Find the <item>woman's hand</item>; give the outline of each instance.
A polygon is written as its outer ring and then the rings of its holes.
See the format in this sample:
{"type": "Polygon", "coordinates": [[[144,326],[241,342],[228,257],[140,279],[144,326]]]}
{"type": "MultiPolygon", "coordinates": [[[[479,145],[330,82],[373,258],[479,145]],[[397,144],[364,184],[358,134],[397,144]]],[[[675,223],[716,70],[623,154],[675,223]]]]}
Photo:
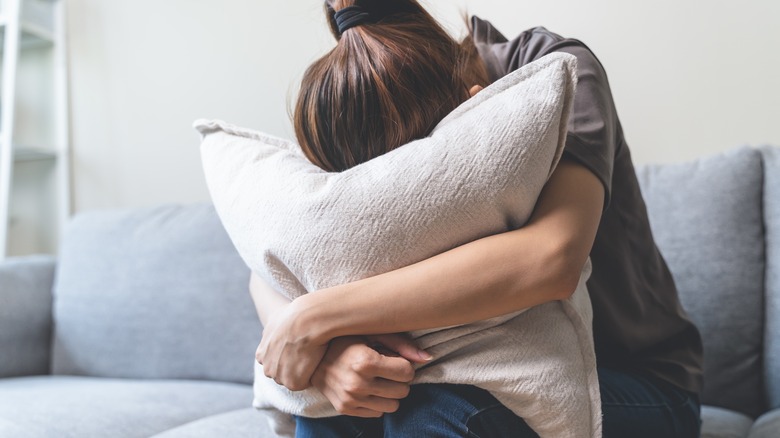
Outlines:
{"type": "Polygon", "coordinates": [[[263,365],[264,374],[278,383],[293,391],[303,390],[311,386],[311,377],[326,352],[327,342],[315,341],[310,334],[302,327],[300,317],[303,307],[298,305],[296,300],[280,309],[280,313],[271,317],[264,329],[262,339],[256,352],[256,360],[263,365]]]}
{"type": "Polygon", "coordinates": [[[425,363],[431,359],[430,355],[416,347],[413,341],[402,335],[379,335],[367,337],[352,336],[333,339],[322,361],[317,368],[311,380],[312,384],[325,395],[338,412],[344,415],[371,418],[381,417],[385,413],[395,412],[399,406],[399,401],[408,395],[410,383],[414,376],[414,369],[411,362],[425,363]]]}

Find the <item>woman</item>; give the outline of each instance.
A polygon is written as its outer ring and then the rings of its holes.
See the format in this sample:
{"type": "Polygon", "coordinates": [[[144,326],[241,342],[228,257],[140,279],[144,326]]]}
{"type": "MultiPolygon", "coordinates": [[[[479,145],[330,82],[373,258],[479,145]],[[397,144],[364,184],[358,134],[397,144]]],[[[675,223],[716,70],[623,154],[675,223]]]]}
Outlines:
{"type": "Polygon", "coordinates": [[[294,391],[315,385],[344,416],[325,419],[297,418],[297,435],[322,437],[381,436],[443,436],[515,437],[536,436],[525,423],[484,391],[473,387],[441,384],[408,386],[415,373],[410,362],[424,362],[429,358],[404,337],[393,333],[474,322],[568,297],[574,289],[587,256],[592,258],[593,272],[588,285],[594,309],[594,331],[606,437],[698,437],[702,354],[699,334],[680,306],[673,280],[653,240],[645,208],[602,65],[584,44],[535,27],[509,42],[487,22],[473,18],[471,38],[458,45],[414,0],[336,0],[326,2],[326,11],[338,45],[310,67],[304,78],[295,114],[296,135],[307,156],[322,168],[338,172],[428,134],[441,118],[488,83],[550,52],[563,51],[577,56],[579,81],[563,159],[541,194],[531,220],[523,228],[475,241],[406,268],[310,294],[291,303],[254,277],[250,287],[265,329],[257,356],[268,375],[294,391]]]}

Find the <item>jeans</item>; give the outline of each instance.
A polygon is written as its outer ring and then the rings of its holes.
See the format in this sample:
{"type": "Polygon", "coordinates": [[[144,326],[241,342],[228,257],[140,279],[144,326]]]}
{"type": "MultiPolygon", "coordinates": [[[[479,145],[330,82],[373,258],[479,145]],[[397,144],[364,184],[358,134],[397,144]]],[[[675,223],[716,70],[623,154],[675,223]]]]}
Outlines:
{"type": "MultiPolygon", "coordinates": [[[[522,438],[538,436],[523,420],[501,404],[486,391],[472,386],[444,384],[421,384],[412,386],[409,396],[401,401],[399,410],[381,418],[371,419],[344,416],[316,419],[296,417],[296,436],[302,438],[350,438],[409,437],[440,438],[460,437],[475,438],[522,438]]],[[[700,405],[697,397],[656,378],[601,368],[598,371],[601,390],[604,438],[659,438],[698,438],[700,431],[700,405]]]]}

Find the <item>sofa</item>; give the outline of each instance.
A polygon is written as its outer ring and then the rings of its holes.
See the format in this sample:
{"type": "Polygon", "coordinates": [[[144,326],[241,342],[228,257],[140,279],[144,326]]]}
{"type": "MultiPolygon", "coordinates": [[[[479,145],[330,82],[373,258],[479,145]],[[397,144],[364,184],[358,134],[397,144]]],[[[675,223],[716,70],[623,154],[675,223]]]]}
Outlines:
{"type": "MultiPolygon", "coordinates": [[[[210,203],[118,211],[87,212],[76,215],[67,227],[58,256],[31,256],[0,261],[0,437],[155,437],[160,438],[225,437],[272,437],[263,414],[251,407],[254,352],[263,332],[247,289],[249,273],[223,229],[210,203]]],[[[702,332],[706,361],[702,437],[757,438],[780,437],[780,148],[740,148],[687,163],[638,166],[637,172],[657,241],[677,281],[682,303],[702,332]]]]}

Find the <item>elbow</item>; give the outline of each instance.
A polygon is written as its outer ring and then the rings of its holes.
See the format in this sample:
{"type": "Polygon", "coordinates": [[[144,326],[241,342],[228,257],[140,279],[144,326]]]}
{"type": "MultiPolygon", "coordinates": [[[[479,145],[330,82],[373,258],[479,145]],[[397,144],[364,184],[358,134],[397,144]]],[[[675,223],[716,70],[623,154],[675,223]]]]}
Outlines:
{"type": "Polygon", "coordinates": [[[255,305],[259,305],[262,301],[260,286],[257,279],[253,273],[252,277],[249,282],[248,287],[248,291],[250,296],[252,300],[255,305]]]}
{"type": "Polygon", "coordinates": [[[587,259],[587,254],[584,258],[575,252],[565,248],[555,251],[548,265],[552,267],[550,271],[549,286],[550,295],[553,300],[564,300],[568,299],[573,295],[580,283],[582,271],[587,259]]]}
{"type": "Polygon", "coordinates": [[[258,294],[255,286],[251,279],[247,287],[248,292],[253,300],[256,300],[257,298],[257,294],[258,294]]]}
{"type": "Polygon", "coordinates": [[[581,267],[578,269],[574,267],[571,268],[559,273],[554,295],[556,300],[565,300],[570,298],[574,293],[579,285],[581,272],[582,271],[581,267]]]}

